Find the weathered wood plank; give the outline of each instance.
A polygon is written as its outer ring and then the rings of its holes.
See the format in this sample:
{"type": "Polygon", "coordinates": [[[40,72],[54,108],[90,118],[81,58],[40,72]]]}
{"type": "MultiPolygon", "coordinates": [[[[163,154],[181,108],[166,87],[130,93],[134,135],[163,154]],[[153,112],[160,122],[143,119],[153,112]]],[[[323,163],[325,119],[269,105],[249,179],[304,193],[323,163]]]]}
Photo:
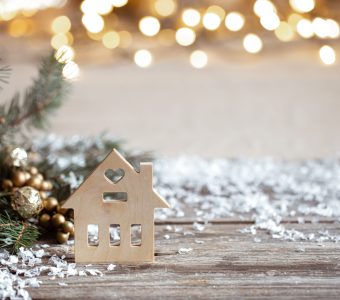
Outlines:
{"type": "MultiPolygon", "coordinates": [[[[191,225],[176,225],[177,232],[167,230],[167,225],[156,225],[156,262],[152,264],[128,265],[118,265],[114,271],[106,271],[107,264],[101,264],[92,266],[99,269],[106,274],[102,277],[74,277],[52,280],[47,276],[40,277],[44,284],[39,288],[30,290],[31,295],[37,299],[53,299],[57,298],[76,299],[127,299],[137,297],[141,299],[155,299],[170,298],[179,299],[188,298],[213,299],[238,298],[278,298],[292,299],[303,298],[314,299],[322,297],[330,299],[338,299],[340,292],[340,244],[332,242],[324,242],[320,244],[309,241],[288,242],[273,239],[265,233],[260,233],[261,242],[254,242],[254,236],[238,232],[245,224],[215,224],[206,226],[204,231],[195,231],[191,225]],[[186,254],[177,254],[181,247],[194,249],[186,254]],[[69,286],[59,286],[59,282],[65,282],[69,286]],[[170,239],[164,239],[165,234],[169,235],[170,239]],[[204,241],[198,245],[197,241],[204,241]]],[[[340,233],[340,224],[290,224],[286,226],[307,232],[315,232],[319,230],[327,230],[331,233],[340,233]]],[[[58,246],[51,248],[51,253],[57,251],[60,255],[65,247],[58,246]]],[[[71,252],[66,257],[71,261],[75,258],[71,252]]]]}

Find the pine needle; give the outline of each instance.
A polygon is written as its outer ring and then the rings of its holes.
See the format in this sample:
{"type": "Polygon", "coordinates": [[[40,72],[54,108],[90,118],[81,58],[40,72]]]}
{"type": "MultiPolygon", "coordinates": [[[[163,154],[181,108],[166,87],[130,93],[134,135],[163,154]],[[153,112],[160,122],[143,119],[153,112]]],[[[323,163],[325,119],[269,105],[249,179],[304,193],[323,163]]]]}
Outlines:
{"type": "Polygon", "coordinates": [[[32,225],[31,223],[19,220],[14,217],[11,217],[7,211],[6,211],[0,215],[0,248],[5,248],[11,252],[14,253],[18,251],[20,247],[28,248],[32,246],[34,242],[36,242],[39,236],[39,232],[36,226],[32,225]]]}

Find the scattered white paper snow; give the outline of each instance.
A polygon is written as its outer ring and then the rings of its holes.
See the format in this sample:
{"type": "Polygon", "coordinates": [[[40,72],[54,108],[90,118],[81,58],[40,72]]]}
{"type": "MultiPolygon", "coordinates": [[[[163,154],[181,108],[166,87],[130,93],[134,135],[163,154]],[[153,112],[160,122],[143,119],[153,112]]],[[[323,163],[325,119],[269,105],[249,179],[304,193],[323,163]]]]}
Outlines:
{"type": "Polygon", "coordinates": [[[190,248],[180,248],[178,251],[179,254],[186,254],[192,251],[194,249],[190,248]]]}
{"type": "Polygon", "coordinates": [[[113,264],[109,264],[111,265],[108,265],[107,270],[110,271],[114,270],[116,267],[117,266],[113,264]]]}

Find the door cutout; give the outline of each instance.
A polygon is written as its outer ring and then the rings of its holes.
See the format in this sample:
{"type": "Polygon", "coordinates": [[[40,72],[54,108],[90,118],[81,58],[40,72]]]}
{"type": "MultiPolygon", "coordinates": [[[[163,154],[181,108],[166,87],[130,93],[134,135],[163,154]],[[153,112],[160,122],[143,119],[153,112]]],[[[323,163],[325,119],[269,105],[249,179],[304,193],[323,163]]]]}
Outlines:
{"type": "Polygon", "coordinates": [[[142,229],[141,224],[132,224],[131,227],[131,245],[134,246],[141,246],[142,238],[142,229]]]}
{"type": "Polygon", "coordinates": [[[88,224],[87,228],[87,232],[88,246],[92,246],[97,247],[99,244],[99,233],[98,224],[88,224]]]}
{"type": "Polygon", "coordinates": [[[110,224],[109,232],[110,234],[110,246],[120,246],[121,239],[120,226],[119,224],[110,224]]]}

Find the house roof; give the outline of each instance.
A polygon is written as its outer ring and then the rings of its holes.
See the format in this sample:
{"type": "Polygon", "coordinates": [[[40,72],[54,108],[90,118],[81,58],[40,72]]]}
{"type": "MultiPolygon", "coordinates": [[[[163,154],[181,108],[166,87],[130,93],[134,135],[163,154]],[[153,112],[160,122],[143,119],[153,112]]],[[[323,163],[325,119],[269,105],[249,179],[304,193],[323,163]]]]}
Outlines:
{"type": "Polygon", "coordinates": [[[102,193],[114,190],[121,192],[125,192],[130,189],[131,185],[135,183],[138,177],[142,176],[144,180],[142,181],[138,180],[139,184],[147,185],[139,188],[150,188],[149,198],[148,201],[152,201],[155,208],[168,208],[170,207],[166,200],[153,189],[152,182],[152,163],[141,163],[141,171],[137,172],[127,160],[114,148],[106,157],[90,174],[76,190],[70,196],[63,205],[63,207],[76,209],[78,205],[80,205],[81,198],[85,198],[91,189],[96,189],[102,193]],[[114,169],[122,169],[125,173],[123,178],[116,182],[110,181],[104,174],[107,169],[114,169]]]}

